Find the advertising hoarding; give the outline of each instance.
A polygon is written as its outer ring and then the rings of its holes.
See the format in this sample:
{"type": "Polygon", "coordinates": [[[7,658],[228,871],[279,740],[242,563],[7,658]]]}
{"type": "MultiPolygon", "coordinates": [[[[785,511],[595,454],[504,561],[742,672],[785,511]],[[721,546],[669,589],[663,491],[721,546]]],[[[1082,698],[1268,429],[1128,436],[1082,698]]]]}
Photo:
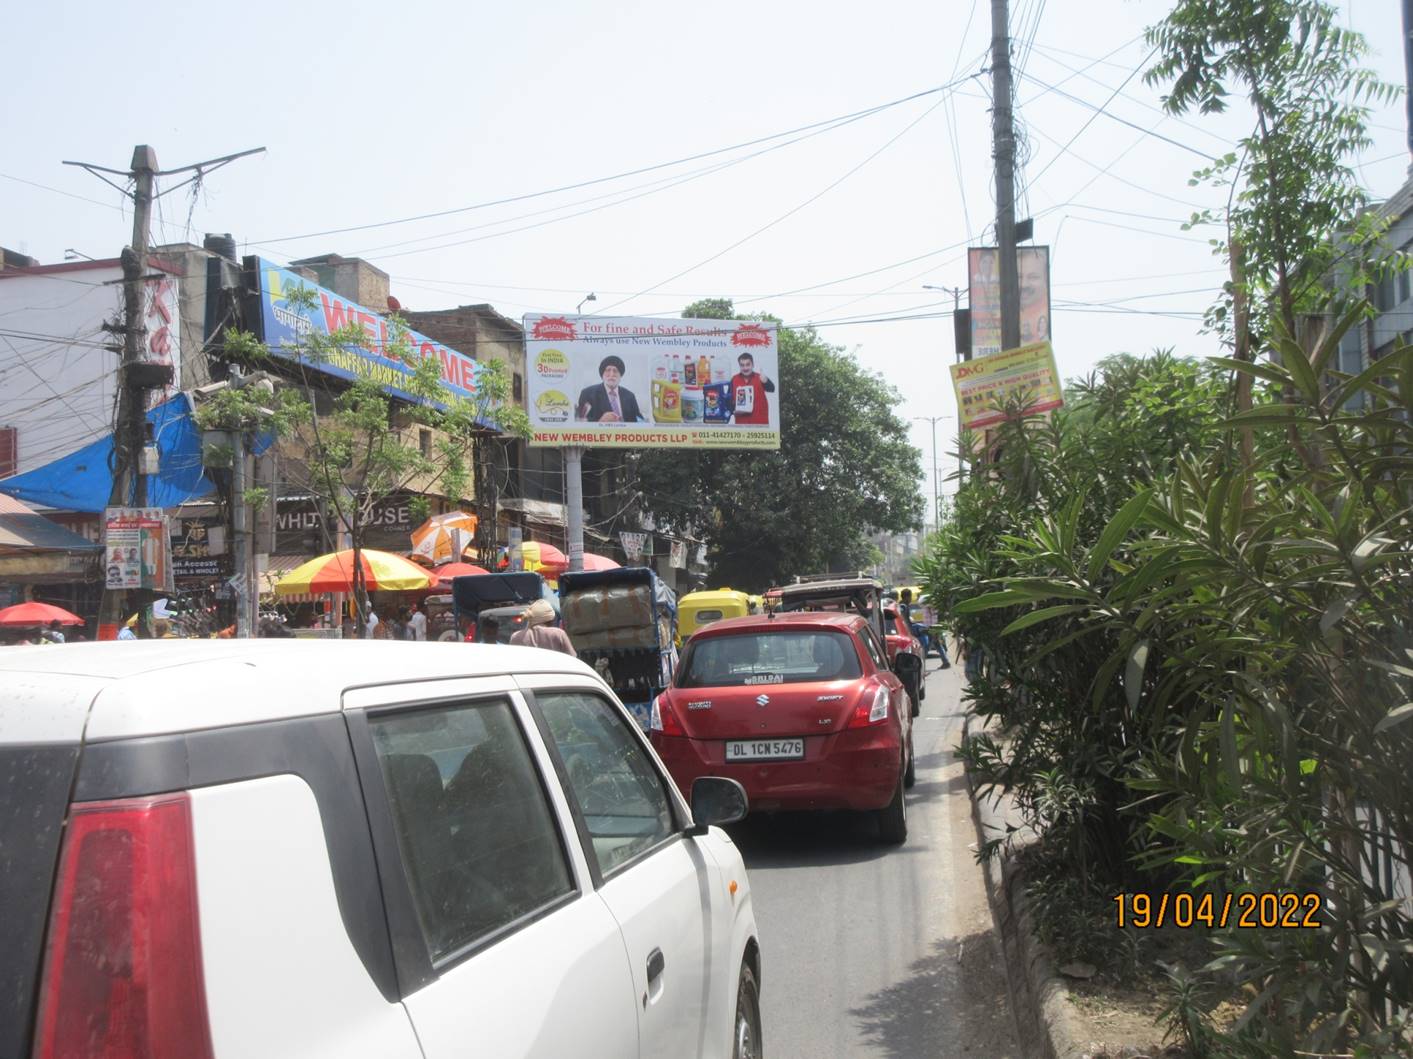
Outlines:
{"type": "MultiPolygon", "coordinates": [[[[1002,352],[1002,337],[1000,305],[999,252],[994,246],[968,250],[970,320],[972,355],[977,358],[1002,352]]],[[[1049,247],[1026,247],[1017,248],[1017,268],[1020,291],[1020,341],[1022,345],[1052,340],[1049,271],[1049,247]]]]}
{"type": "Polygon", "coordinates": [[[529,315],[524,318],[527,376],[527,403],[532,445],[649,448],[779,449],[780,443],[780,390],[776,328],[768,324],[735,320],[529,315]]]}
{"type": "Polygon", "coordinates": [[[989,356],[951,365],[950,367],[962,428],[976,429],[1002,422],[1006,416],[996,407],[1011,396],[1025,391],[1035,403],[1028,410],[1032,415],[1047,412],[1063,405],[1062,391],[1051,345],[1048,341],[1041,341],[989,356]]]}
{"type": "MultiPolygon", "coordinates": [[[[256,258],[262,339],[274,355],[299,363],[298,346],[305,335],[314,332],[326,335],[350,326],[361,329],[366,337],[364,345],[343,347],[325,360],[302,360],[312,370],[345,379],[372,378],[389,394],[411,401],[415,398],[404,388],[413,368],[387,351],[390,338],[387,318],[262,258],[256,258]],[[288,293],[301,286],[313,292],[315,301],[311,309],[289,304],[288,293]]],[[[408,352],[416,359],[436,358],[441,364],[441,384],[450,399],[477,400],[481,363],[416,331],[407,330],[408,352]]]]}

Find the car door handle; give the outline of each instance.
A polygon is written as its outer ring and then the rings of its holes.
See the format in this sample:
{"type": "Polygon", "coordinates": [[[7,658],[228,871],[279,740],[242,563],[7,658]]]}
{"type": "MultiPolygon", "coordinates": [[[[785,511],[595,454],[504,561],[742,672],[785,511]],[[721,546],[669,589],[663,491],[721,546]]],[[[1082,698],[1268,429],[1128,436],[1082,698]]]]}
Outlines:
{"type": "Polygon", "coordinates": [[[649,955],[647,961],[647,979],[650,984],[657,980],[662,974],[665,968],[665,958],[661,949],[655,948],[649,955]]]}

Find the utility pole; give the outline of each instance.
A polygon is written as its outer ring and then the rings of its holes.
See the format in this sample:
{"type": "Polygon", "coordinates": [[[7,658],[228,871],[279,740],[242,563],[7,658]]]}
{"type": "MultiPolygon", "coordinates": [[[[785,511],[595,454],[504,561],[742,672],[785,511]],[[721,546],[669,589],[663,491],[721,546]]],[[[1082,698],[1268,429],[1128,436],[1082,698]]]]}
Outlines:
{"type": "MultiPolygon", "coordinates": [[[[261,147],[165,171],[159,170],[155,149],[146,145],[137,145],[128,171],[116,170],[90,163],[66,161],[62,164],[80,167],[131,198],[134,206],[132,244],[122,250],[124,320],[121,329],[123,337],[122,357],[118,379],[118,404],[113,441],[113,478],[109,499],[110,507],[144,506],[148,503],[146,475],[142,466],[143,452],[147,442],[147,394],[167,386],[172,380],[172,365],[155,363],[148,359],[144,313],[144,284],[148,266],[149,229],[152,204],[160,196],[155,190],[156,177],[188,172],[194,175],[160,194],[170,193],[237,159],[265,150],[261,147]],[[105,172],[132,182],[131,190],[106,177],[105,172]]],[[[150,592],[105,589],[99,613],[99,638],[113,637],[126,614],[135,607],[139,612],[138,636],[150,638],[149,610],[150,592]]]]}
{"type": "MultiPolygon", "coordinates": [[[[964,288],[929,285],[924,284],[924,289],[937,291],[950,294],[954,303],[953,315],[954,325],[954,362],[958,364],[963,363],[963,350],[960,337],[962,330],[955,324],[960,313],[960,298],[964,292],[964,288]]],[[[961,441],[961,430],[959,424],[958,437],[958,479],[960,483],[965,473],[965,464],[961,441]]],[[[934,466],[936,461],[935,444],[934,437],[934,466]]],[[[970,359],[969,346],[966,359],[970,359]]],[[[1408,1],[1413,4],[1413,0],[1408,1]]]]}
{"type": "Polygon", "coordinates": [[[1015,226],[1014,179],[1015,136],[1013,125],[1008,0],[992,0],[993,148],[997,210],[996,222],[999,271],[1002,350],[1020,346],[1019,293],[1015,226]]]}

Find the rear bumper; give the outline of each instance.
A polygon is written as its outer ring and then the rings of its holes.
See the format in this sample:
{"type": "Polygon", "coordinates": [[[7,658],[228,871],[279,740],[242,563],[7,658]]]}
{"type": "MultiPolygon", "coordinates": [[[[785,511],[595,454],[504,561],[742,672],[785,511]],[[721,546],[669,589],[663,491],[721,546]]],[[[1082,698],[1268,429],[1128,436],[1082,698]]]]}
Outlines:
{"type": "Polygon", "coordinates": [[[651,732],[651,741],[685,797],[689,798],[693,782],[700,776],[720,776],[740,781],[749,799],[751,812],[839,809],[864,811],[883,808],[891,801],[899,781],[902,754],[896,733],[886,726],[875,729],[856,729],[827,736],[806,736],[804,760],[725,762],[725,740],[662,736],[661,732],[651,732]]]}

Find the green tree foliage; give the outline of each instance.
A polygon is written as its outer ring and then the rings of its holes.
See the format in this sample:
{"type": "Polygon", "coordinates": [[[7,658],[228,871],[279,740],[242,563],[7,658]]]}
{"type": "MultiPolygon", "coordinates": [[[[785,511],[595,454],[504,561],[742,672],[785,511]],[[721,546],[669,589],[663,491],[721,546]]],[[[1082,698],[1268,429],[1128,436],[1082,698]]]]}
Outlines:
{"type": "MultiPolygon", "coordinates": [[[[313,329],[281,352],[285,359],[293,358],[299,370],[299,385],[282,385],[265,405],[261,393],[250,388],[224,390],[197,415],[202,428],[272,432],[284,439],[290,458],[283,466],[293,481],[316,497],[338,527],[349,536],[356,561],[354,595],[362,615],[368,602],[357,562],[373,512],[384,499],[411,487],[465,500],[472,489],[473,460],[483,455],[478,443],[497,431],[520,436],[529,435],[525,413],[510,401],[508,376],[499,360],[482,362],[475,399],[456,398],[442,387],[440,362],[434,357],[416,358],[404,324],[393,316],[386,346],[378,351],[410,368],[401,386],[414,400],[394,400],[376,380],[362,377],[348,384],[332,384],[319,367],[344,348],[367,348],[368,334],[354,325],[326,334],[313,329]],[[417,432],[419,426],[434,430],[432,452],[423,452],[417,432]]],[[[225,354],[234,361],[257,366],[270,363],[271,352],[249,333],[231,332],[226,335],[225,354]]],[[[301,286],[286,295],[292,306],[312,308],[314,292],[301,286]]]]}
{"type": "Polygon", "coordinates": [[[1148,30],[1147,38],[1160,54],[1145,80],[1168,88],[1164,107],[1173,114],[1223,112],[1239,94],[1249,106],[1253,128],[1234,151],[1195,175],[1194,180],[1231,188],[1230,209],[1194,214],[1192,224],[1225,224],[1228,238],[1213,241],[1224,256],[1238,246],[1237,281],[1213,312],[1213,323],[1228,333],[1246,322],[1235,319],[1234,298],[1251,306],[1250,325],[1257,340],[1271,333],[1271,319],[1279,317],[1288,335],[1297,334],[1297,314],[1317,307],[1328,297],[1327,276],[1338,258],[1349,272],[1377,264],[1379,227],[1371,213],[1352,225],[1366,199],[1348,160],[1370,143],[1366,128],[1370,104],[1387,102],[1400,91],[1359,65],[1369,48],[1361,35],[1338,25],[1338,9],[1323,0],[1179,0],[1165,20],[1148,30]]]}
{"type": "MultiPolygon", "coordinates": [[[[910,444],[907,424],[896,415],[899,394],[845,352],[822,341],[813,330],[779,329],[779,347],[782,443],[780,451],[645,452],[638,462],[638,478],[645,504],[659,524],[700,533],[707,543],[712,582],[755,591],[789,580],[796,574],[859,566],[867,561],[869,531],[904,531],[920,525],[923,503],[916,486],[921,476],[920,452],[910,444]]],[[[687,307],[683,317],[735,318],[731,300],[710,298],[687,307]]]]}

